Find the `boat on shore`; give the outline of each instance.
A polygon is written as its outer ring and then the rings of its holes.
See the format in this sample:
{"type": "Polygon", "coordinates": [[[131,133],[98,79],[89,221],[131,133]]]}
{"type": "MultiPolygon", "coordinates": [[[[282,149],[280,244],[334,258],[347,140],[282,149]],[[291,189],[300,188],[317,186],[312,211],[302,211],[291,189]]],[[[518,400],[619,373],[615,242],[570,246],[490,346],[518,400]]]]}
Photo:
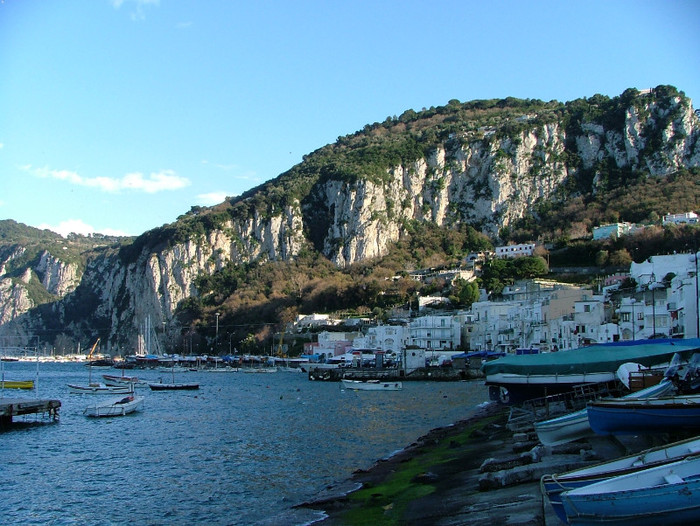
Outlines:
{"type": "Polygon", "coordinates": [[[700,430],[700,395],[687,395],[652,398],[625,398],[605,399],[587,403],[587,413],[590,426],[597,435],[622,435],[672,432],[680,430],[700,430]]]}
{"type": "Polygon", "coordinates": [[[556,514],[564,523],[568,521],[563,507],[561,495],[564,491],[569,491],[626,474],[695,456],[700,455],[700,438],[694,438],[669,444],[664,446],[648,449],[642,452],[570,471],[562,474],[544,475],[540,481],[542,495],[546,496],[556,514]]]}
{"type": "Polygon", "coordinates": [[[616,374],[619,367],[624,363],[633,362],[645,367],[661,366],[670,362],[674,354],[678,353],[687,361],[694,352],[700,351],[700,339],[679,340],[674,338],[665,340],[645,340],[594,345],[566,351],[532,354],[509,355],[483,364],[482,368],[491,399],[505,403],[513,403],[539,397],[572,391],[575,386],[618,381],[616,374]]]}
{"type": "MultiPolygon", "coordinates": [[[[554,418],[534,423],[534,428],[541,443],[548,446],[560,445],[596,434],[589,423],[588,412],[588,407],[554,418]]],[[[657,385],[638,392],[627,395],[622,399],[634,397],[638,399],[656,397],[674,393],[676,389],[673,383],[667,379],[657,385]]]]}
{"type": "Polygon", "coordinates": [[[666,524],[697,524],[700,519],[700,456],[692,457],[619,476],[561,493],[562,503],[568,523],[577,525],[610,524],[621,524],[638,526],[666,524]]]}
{"type": "MultiPolygon", "coordinates": [[[[539,439],[542,444],[549,446],[559,445],[590,436],[595,435],[588,420],[588,409],[586,407],[577,411],[535,423],[534,427],[539,439]]],[[[653,398],[678,394],[678,388],[676,383],[681,364],[680,355],[675,354],[670,364],[663,373],[663,379],[657,384],[627,395],[622,399],[633,398],[653,398]]],[[[695,353],[683,371],[683,377],[697,374],[699,353],[695,353]]]]}
{"type": "Polygon", "coordinates": [[[402,382],[392,381],[370,380],[365,381],[361,380],[341,379],[341,388],[351,390],[374,391],[394,391],[403,390],[402,382]]]}
{"type": "Polygon", "coordinates": [[[143,407],[145,398],[141,396],[128,395],[130,396],[116,398],[91,405],[86,407],[83,413],[87,416],[94,417],[100,417],[123,416],[139,410],[143,407]]]}

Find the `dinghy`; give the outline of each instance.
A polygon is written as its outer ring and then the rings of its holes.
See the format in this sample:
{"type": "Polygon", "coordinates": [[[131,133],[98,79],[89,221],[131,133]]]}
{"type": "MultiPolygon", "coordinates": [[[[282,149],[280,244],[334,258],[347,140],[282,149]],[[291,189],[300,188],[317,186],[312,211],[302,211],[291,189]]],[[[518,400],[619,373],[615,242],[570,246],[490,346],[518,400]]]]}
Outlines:
{"type": "Polygon", "coordinates": [[[622,524],[636,526],[682,524],[697,524],[700,519],[700,457],[696,456],[690,458],[645,469],[561,493],[562,503],[568,523],[577,525],[608,524],[622,524]]]}

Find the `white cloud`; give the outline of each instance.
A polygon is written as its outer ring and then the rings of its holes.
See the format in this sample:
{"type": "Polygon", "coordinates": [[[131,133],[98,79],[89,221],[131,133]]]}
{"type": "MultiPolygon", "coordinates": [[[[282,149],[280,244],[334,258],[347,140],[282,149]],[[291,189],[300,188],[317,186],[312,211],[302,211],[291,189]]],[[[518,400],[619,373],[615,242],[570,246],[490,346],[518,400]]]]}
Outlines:
{"type": "Polygon", "coordinates": [[[205,206],[212,206],[221,203],[226,200],[226,198],[232,195],[225,192],[219,191],[221,192],[212,192],[208,193],[200,194],[196,196],[198,203],[205,206]]]}
{"type": "Polygon", "coordinates": [[[99,233],[106,235],[119,236],[130,236],[127,233],[112,229],[102,229],[98,232],[93,226],[89,225],[80,219],[70,219],[61,222],[57,225],[41,224],[36,227],[40,229],[47,229],[57,233],[65,237],[72,233],[84,235],[99,233]]]}
{"type": "Polygon", "coordinates": [[[111,0],[112,6],[116,9],[120,9],[124,5],[133,5],[133,8],[130,13],[130,17],[135,21],[140,21],[145,20],[145,6],[159,6],[160,0],[111,0]]]}
{"type": "Polygon", "coordinates": [[[190,185],[189,179],[179,176],[173,170],[168,170],[152,173],[146,178],[142,173],[136,172],[127,174],[121,178],[101,177],[88,178],[82,176],[75,172],[67,170],[53,170],[46,167],[42,168],[34,168],[29,165],[20,168],[38,177],[55,179],[75,185],[98,189],[105,192],[115,193],[124,190],[128,190],[152,194],[164,191],[178,190],[190,185]]]}

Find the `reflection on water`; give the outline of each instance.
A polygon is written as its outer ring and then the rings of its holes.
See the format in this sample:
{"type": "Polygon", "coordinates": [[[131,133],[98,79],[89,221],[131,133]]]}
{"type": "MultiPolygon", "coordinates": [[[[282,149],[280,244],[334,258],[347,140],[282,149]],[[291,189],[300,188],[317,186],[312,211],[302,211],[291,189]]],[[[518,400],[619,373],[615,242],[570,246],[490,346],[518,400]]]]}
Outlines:
{"type": "MultiPolygon", "coordinates": [[[[360,392],[340,390],[338,383],[310,382],[304,374],[283,372],[262,375],[229,373],[181,373],[181,380],[200,382],[201,390],[153,392],[141,389],[147,400],[143,412],[112,419],[88,419],[81,413],[94,396],[68,394],[67,383],[87,383],[88,370],[79,364],[41,364],[38,397],[62,400],[59,424],[22,424],[0,434],[0,459],[4,471],[0,487],[0,516],[5,524],[138,524],[163,525],[191,523],[224,524],[248,524],[270,517],[312,496],[326,485],[349,477],[353,470],[366,467],[407,445],[429,430],[466,417],[488,397],[482,382],[437,383],[405,382],[403,392],[360,392]]],[[[16,377],[34,378],[36,365],[15,362],[8,367],[16,377]]],[[[164,372],[138,371],[139,376],[155,382],[164,372]]],[[[4,390],[4,397],[28,397],[34,392],[4,390]]]]}

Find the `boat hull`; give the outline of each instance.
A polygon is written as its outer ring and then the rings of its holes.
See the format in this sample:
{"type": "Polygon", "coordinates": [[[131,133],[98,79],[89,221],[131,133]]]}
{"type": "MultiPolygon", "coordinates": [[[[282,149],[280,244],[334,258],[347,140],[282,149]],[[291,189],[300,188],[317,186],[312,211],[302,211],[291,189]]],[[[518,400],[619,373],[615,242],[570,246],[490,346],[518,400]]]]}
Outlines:
{"type": "Polygon", "coordinates": [[[543,476],[540,481],[541,491],[547,498],[556,514],[564,522],[568,522],[562,501],[562,493],[580,488],[619,476],[677,461],[694,456],[700,455],[700,438],[694,438],[646,450],[634,455],[630,455],[594,465],[581,468],[560,474],[543,476]]]}
{"type": "Polygon", "coordinates": [[[700,518],[700,458],[692,458],[646,469],[633,473],[611,478],[607,480],[562,493],[562,503],[569,523],[577,525],[612,524],[641,526],[645,525],[697,523],[700,518]]]}
{"type": "MultiPolygon", "coordinates": [[[[534,423],[534,428],[542,444],[550,446],[559,445],[590,436],[595,435],[595,433],[591,427],[588,416],[588,408],[584,409],[555,418],[534,423]]],[[[664,396],[674,392],[676,388],[673,383],[667,380],[664,380],[658,384],[626,396],[622,399],[635,398],[646,398],[664,396]]]]}
{"type": "Polygon", "coordinates": [[[129,386],[108,386],[103,384],[95,385],[88,385],[86,386],[82,385],[68,384],[69,392],[73,394],[129,394],[133,393],[133,388],[129,386]]]}
{"type": "Polygon", "coordinates": [[[26,390],[34,388],[34,380],[28,380],[24,381],[20,380],[6,380],[4,381],[0,381],[0,388],[15,389],[26,389],[26,390]]]}
{"type": "Polygon", "coordinates": [[[341,382],[341,387],[348,390],[377,391],[397,391],[402,389],[402,382],[391,381],[387,382],[379,381],[366,381],[342,379],[341,382]]]}
{"type": "Polygon", "coordinates": [[[141,410],[144,404],[144,396],[129,396],[127,397],[114,399],[100,404],[96,404],[86,407],[84,414],[91,417],[101,417],[124,416],[135,412],[141,410]]]}
{"type": "Polygon", "coordinates": [[[700,348],[700,339],[687,340],[663,341],[651,340],[642,342],[606,344],[550,353],[519,355],[510,355],[485,363],[482,368],[491,399],[505,403],[513,403],[544,396],[572,391],[575,386],[588,383],[595,384],[617,380],[616,371],[622,365],[630,361],[646,367],[658,366],[670,362],[675,353],[686,359],[700,348]]]}
{"type": "Polygon", "coordinates": [[[700,395],[668,397],[645,399],[622,399],[602,400],[589,403],[587,409],[589,423],[593,431],[599,435],[622,435],[652,433],[664,433],[676,430],[700,429],[700,395]]]}
{"type": "Polygon", "coordinates": [[[157,383],[149,384],[150,389],[154,391],[177,390],[195,390],[199,389],[199,384],[193,383],[182,384],[182,383],[177,384],[157,383]]]}

